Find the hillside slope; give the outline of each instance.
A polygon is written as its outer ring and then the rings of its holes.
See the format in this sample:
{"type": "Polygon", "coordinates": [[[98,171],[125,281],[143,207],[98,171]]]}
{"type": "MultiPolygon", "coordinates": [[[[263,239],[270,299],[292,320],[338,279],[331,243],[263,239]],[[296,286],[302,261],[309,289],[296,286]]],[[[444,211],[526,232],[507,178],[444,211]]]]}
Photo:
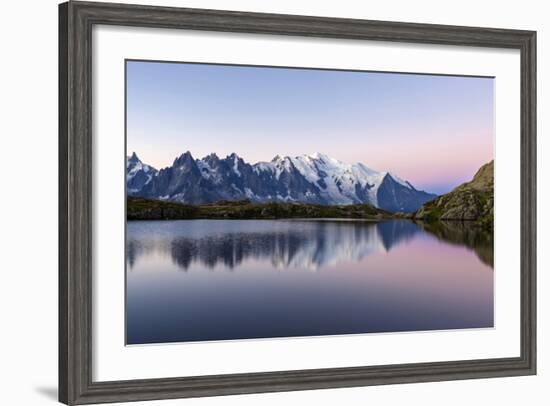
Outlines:
{"type": "Polygon", "coordinates": [[[492,227],[494,212],[494,160],[480,167],[472,180],[459,186],[452,191],[433,200],[424,204],[415,214],[414,218],[428,221],[435,220],[453,220],[476,221],[485,226],[492,227]]]}

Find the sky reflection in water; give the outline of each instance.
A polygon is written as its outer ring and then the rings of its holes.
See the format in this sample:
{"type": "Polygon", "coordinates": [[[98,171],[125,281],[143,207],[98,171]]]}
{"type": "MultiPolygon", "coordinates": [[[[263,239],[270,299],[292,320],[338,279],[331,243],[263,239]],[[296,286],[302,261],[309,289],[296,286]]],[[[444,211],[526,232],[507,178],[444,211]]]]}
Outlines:
{"type": "Polygon", "coordinates": [[[300,336],[493,327],[493,255],[492,236],[465,224],[455,223],[439,223],[435,226],[421,226],[408,221],[391,221],[371,223],[357,221],[275,220],[185,220],[128,222],[127,230],[127,344],[300,336]]]}

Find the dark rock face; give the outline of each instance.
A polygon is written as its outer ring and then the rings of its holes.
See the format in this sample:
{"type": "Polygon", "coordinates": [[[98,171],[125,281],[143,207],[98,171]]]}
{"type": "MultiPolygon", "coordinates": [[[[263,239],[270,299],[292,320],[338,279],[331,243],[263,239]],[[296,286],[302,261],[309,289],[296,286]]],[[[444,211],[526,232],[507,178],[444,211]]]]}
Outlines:
{"type": "Polygon", "coordinates": [[[493,205],[494,195],[494,161],[491,162],[481,167],[472,180],[459,186],[449,193],[441,196],[434,200],[422,206],[415,214],[415,218],[427,220],[455,220],[478,221],[482,222],[488,226],[492,226],[494,211],[493,205]]]}
{"type": "MultiPolygon", "coordinates": [[[[311,204],[332,205],[367,204],[389,211],[414,212],[425,202],[437,196],[416,189],[407,182],[397,180],[390,174],[373,171],[361,164],[349,165],[320,154],[292,158],[277,156],[270,162],[261,162],[251,165],[234,153],[222,159],[215,154],[211,154],[201,159],[194,159],[190,152],[186,152],[174,160],[172,166],[154,172],[149,172],[144,180],[138,179],[136,174],[128,184],[128,195],[192,204],[206,204],[224,200],[231,201],[247,199],[257,203],[274,202],[295,202],[311,204]]],[[[137,159],[139,163],[131,164],[146,166],[134,155],[128,159],[127,167],[137,159]]]]}
{"type": "Polygon", "coordinates": [[[148,183],[137,195],[145,197],[152,197],[167,200],[171,200],[185,202],[193,202],[201,200],[217,199],[217,192],[211,183],[203,177],[200,170],[189,151],[176,158],[171,167],[160,170],[152,182],[148,183]]]}
{"type": "Polygon", "coordinates": [[[434,199],[435,195],[422,191],[418,191],[412,187],[407,188],[400,183],[396,182],[390,174],[386,174],[378,190],[378,207],[379,207],[392,212],[413,212],[427,202],[434,199]]]}
{"type": "Polygon", "coordinates": [[[138,157],[135,152],[131,156],[127,158],[127,180],[126,178],[128,195],[132,195],[137,192],[143,189],[147,183],[151,181],[154,176],[156,176],[157,170],[150,166],[142,163],[138,157]]]}

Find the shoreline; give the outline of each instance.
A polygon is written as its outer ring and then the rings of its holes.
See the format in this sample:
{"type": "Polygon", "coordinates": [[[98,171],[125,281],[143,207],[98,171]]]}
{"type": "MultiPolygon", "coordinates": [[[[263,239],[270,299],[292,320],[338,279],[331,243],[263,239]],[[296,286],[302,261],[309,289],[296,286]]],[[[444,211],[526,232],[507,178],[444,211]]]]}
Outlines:
{"type": "Polygon", "coordinates": [[[393,218],[394,214],[367,204],[343,205],[324,206],[326,205],[286,203],[273,202],[265,203],[255,203],[248,200],[240,201],[224,201],[202,205],[191,205],[179,203],[133,197],[127,197],[126,208],[126,221],[143,220],[176,220],[209,219],[261,220],[288,219],[306,220],[321,219],[360,220],[378,221],[393,218]]]}
{"type": "Polygon", "coordinates": [[[278,202],[262,203],[255,203],[248,200],[240,201],[223,201],[201,205],[194,205],[135,197],[127,197],[126,204],[126,221],[159,221],[166,220],[170,221],[181,220],[273,220],[302,221],[353,222],[377,223],[389,220],[407,220],[417,224],[432,225],[442,222],[460,224],[478,225],[483,228],[492,229],[486,219],[481,218],[471,219],[458,219],[415,217],[415,213],[392,213],[367,204],[339,205],[324,205],[297,203],[282,203],[278,202]]]}
{"type": "Polygon", "coordinates": [[[225,221],[223,220],[232,221],[275,221],[273,220],[282,221],[307,221],[330,222],[354,222],[377,223],[392,220],[406,220],[413,221],[412,219],[400,218],[383,218],[379,219],[361,218],[319,218],[313,217],[309,218],[289,217],[283,217],[271,218],[267,217],[255,218],[220,218],[198,217],[193,218],[186,218],[174,219],[170,218],[148,219],[126,218],[126,222],[145,221],[183,221],[206,220],[225,221]]]}

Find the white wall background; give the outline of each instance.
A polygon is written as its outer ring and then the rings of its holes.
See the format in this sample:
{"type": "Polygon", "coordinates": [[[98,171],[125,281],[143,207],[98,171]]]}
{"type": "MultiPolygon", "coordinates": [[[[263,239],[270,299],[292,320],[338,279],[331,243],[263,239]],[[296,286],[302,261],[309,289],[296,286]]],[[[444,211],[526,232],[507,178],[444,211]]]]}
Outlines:
{"type": "MultiPolygon", "coordinates": [[[[57,367],[57,0],[28,0],[3,4],[0,28],[0,112],[0,188],[1,192],[0,253],[0,370],[2,382],[0,404],[41,406],[56,403],[57,367]]],[[[545,2],[533,0],[513,1],[495,1],[464,0],[452,2],[421,0],[412,1],[402,0],[369,2],[357,0],[322,1],[308,0],[176,0],[166,1],[145,0],[149,4],[342,17],[538,30],[539,236],[539,316],[539,374],[535,377],[511,378],[373,387],[151,402],[143,405],[181,405],[185,406],[311,404],[381,405],[405,403],[415,405],[519,404],[546,405],[550,396],[550,354],[544,342],[550,339],[548,332],[550,320],[546,311],[550,308],[550,278],[544,272],[550,263],[548,254],[549,232],[542,227],[548,224],[549,188],[544,184],[550,175],[550,164],[542,159],[550,144],[544,134],[550,124],[548,72],[550,68],[550,22],[545,2]]]]}

